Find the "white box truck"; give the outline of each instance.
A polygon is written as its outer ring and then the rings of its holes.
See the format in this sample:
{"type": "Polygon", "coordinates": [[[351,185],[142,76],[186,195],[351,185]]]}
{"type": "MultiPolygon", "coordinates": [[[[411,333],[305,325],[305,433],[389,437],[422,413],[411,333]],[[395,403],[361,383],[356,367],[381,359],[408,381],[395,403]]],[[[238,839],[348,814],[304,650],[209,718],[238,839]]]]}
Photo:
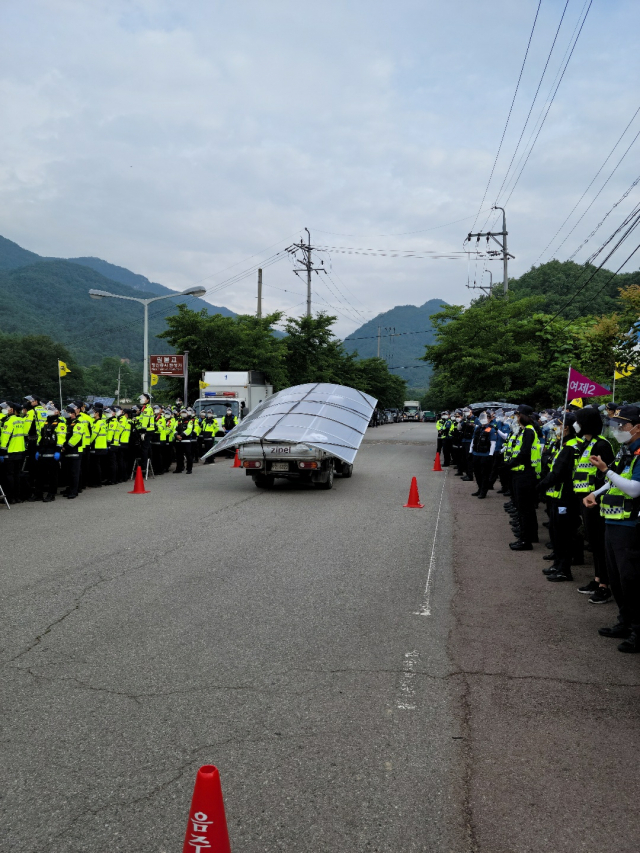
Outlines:
{"type": "Polygon", "coordinates": [[[254,408],[273,394],[273,386],[266,384],[264,373],[260,371],[204,371],[202,375],[202,382],[206,384],[201,388],[200,396],[193,406],[199,416],[201,411],[211,409],[216,417],[224,417],[227,408],[231,408],[233,413],[239,420],[247,414],[254,408]]]}
{"type": "Polygon", "coordinates": [[[410,400],[404,401],[403,412],[403,421],[417,421],[421,420],[420,405],[419,401],[410,400]]]}

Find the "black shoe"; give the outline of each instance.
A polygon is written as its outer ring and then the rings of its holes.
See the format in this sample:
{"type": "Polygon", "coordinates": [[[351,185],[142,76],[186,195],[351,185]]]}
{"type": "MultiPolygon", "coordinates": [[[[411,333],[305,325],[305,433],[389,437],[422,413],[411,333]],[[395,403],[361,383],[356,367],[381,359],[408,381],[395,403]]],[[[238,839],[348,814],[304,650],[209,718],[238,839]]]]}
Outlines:
{"type": "MultiPolygon", "coordinates": [[[[595,592],[599,589],[599,584],[594,579],[587,584],[576,589],[580,594],[586,594],[590,595],[595,592]]],[[[551,559],[545,556],[543,559],[551,559]]]]}
{"type": "Polygon", "coordinates": [[[465,476],[462,477],[462,481],[464,482],[468,482],[473,481],[473,478],[469,477],[465,475],[465,476]]]}
{"type": "Polygon", "coordinates": [[[495,493],[500,494],[505,494],[505,491],[502,489],[500,489],[495,493]]]}
{"type": "Polygon", "coordinates": [[[632,633],[630,629],[622,623],[618,622],[613,627],[604,627],[597,630],[600,636],[611,638],[628,638],[632,633]]]}
{"type": "Polygon", "coordinates": [[[513,507],[514,506],[513,502],[509,501],[503,504],[503,506],[505,509],[509,509],[513,507]]]}
{"type": "Polygon", "coordinates": [[[478,499],[485,499],[487,496],[486,491],[485,493],[481,493],[478,495],[478,499]]]}
{"type": "Polygon", "coordinates": [[[550,522],[546,521],[548,522],[543,522],[542,525],[543,526],[546,528],[549,528],[550,526],[550,522]]]}
{"type": "Polygon", "coordinates": [[[545,561],[554,561],[556,560],[556,556],[554,553],[550,553],[552,554],[544,555],[542,559],[545,561]]]}
{"type": "Polygon", "coordinates": [[[43,498],[43,502],[51,502],[55,501],[55,496],[53,495],[47,495],[47,496],[43,498]]]}
{"type": "Polygon", "coordinates": [[[36,502],[42,500],[42,495],[31,495],[25,500],[28,502],[36,502]]]}
{"type": "Polygon", "coordinates": [[[185,469],[177,469],[172,473],[177,474],[183,473],[183,470],[185,469]]]}
{"type": "Polygon", "coordinates": [[[514,551],[526,551],[533,550],[532,544],[528,542],[518,541],[519,542],[512,543],[508,546],[514,551]]]}
{"type": "Polygon", "coordinates": [[[74,499],[78,496],[76,495],[66,495],[65,497],[68,499],[74,499]]]}
{"type": "Polygon", "coordinates": [[[554,547],[552,542],[548,542],[544,544],[547,549],[553,549],[553,547],[554,547]]]}
{"type": "Polygon", "coordinates": [[[509,490],[504,490],[503,493],[506,496],[511,496],[512,492],[509,490]]]}
{"type": "Polygon", "coordinates": [[[549,576],[557,573],[558,571],[558,566],[554,565],[548,567],[542,568],[542,572],[545,576],[549,576]]]}
{"type": "Polygon", "coordinates": [[[618,649],[620,652],[633,653],[640,653],[640,635],[635,632],[631,632],[628,638],[618,645],[618,649]]]}
{"type": "Polygon", "coordinates": [[[551,582],[557,582],[572,581],[573,578],[570,572],[564,571],[558,571],[553,574],[549,574],[546,579],[551,582]]]}
{"type": "Polygon", "coordinates": [[[603,586],[604,587],[599,586],[597,590],[589,597],[588,602],[592,604],[603,604],[608,603],[613,600],[612,594],[611,590],[607,587],[603,586]]]}
{"type": "Polygon", "coordinates": [[[470,494],[473,496],[477,496],[476,497],[480,495],[480,491],[479,489],[474,492],[470,494]]]}
{"type": "Polygon", "coordinates": [[[192,470],[188,470],[184,472],[187,474],[192,474],[192,470]]]}

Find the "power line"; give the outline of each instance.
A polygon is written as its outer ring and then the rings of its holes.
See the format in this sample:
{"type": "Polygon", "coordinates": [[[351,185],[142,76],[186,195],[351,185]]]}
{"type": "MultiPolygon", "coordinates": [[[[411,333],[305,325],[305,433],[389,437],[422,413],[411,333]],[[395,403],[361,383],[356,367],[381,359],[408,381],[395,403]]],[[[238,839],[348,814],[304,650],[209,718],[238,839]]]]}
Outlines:
{"type": "Polygon", "coordinates": [[[476,216],[470,230],[473,231],[481,210],[485,202],[488,191],[496,166],[502,147],[511,116],[513,108],[520,84],[530,47],[542,1],[543,0],[539,0],[530,35],[514,93],[496,155],[484,193],[476,216]]]}
{"type": "MultiPolygon", "coordinates": [[[[498,200],[509,174],[523,137],[536,101],[545,75],[563,22],[568,5],[570,0],[566,0],[559,23],[554,36],[546,61],[525,121],[517,143],[502,182],[496,196],[494,204],[498,204],[498,200]]],[[[485,222],[489,220],[490,213],[485,222]]]]}
{"type": "Polygon", "coordinates": [[[525,160],[506,200],[502,205],[506,207],[513,193],[528,162],[547,117],[555,99],[555,97],[563,79],[569,63],[571,59],[592,4],[593,0],[589,0],[589,4],[585,13],[565,64],[557,84],[534,139],[526,156],[525,160]]]}
{"type": "Polygon", "coordinates": [[[573,259],[589,240],[597,232],[604,222],[617,206],[629,195],[632,190],[640,181],[640,176],[638,176],[632,183],[631,185],[614,205],[609,210],[594,229],[592,231],[578,247],[570,257],[569,260],[573,260],[573,259]]]}
{"type": "MultiPolygon", "coordinates": [[[[593,184],[596,180],[611,157],[630,126],[640,111],[640,106],[634,114],[631,119],[618,138],[618,139],[582,195],[553,236],[534,263],[535,266],[545,254],[548,249],[582,201],[593,184]]],[[[607,179],[600,191],[601,192],[604,187],[620,164],[621,160],[607,179]]],[[[553,255],[558,251],[572,232],[570,232],[562,243],[554,251],[553,255]]],[[[577,225],[587,212],[585,211],[572,230],[573,231],[577,225]]]]}

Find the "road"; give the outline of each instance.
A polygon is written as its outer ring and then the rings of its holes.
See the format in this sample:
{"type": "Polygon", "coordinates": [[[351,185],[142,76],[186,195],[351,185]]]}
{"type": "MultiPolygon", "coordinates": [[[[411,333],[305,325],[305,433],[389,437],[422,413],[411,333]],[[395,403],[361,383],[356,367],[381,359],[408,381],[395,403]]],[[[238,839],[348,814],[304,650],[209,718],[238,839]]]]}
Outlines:
{"type": "Polygon", "coordinates": [[[23,505],[2,512],[3,576],[3,850],[54,853],[181,850],[196,769],[211,762],[220,769],[233,853],[284,851],[511,853],[606,849],[605,837],[639,849],[634,814],[638,784],[634,776],[614,780],[597,774],[631,770],[637,739],[637,662],[601,645],[584,622],[584,598],[540,581],[539,554],[505,558],[506,524],[495,495],[481,504],[450,474],[432,472],[436,428],[428,423],[369,428],[352,476],[327,492],[285,483],[265,493],[225,459],[212,466],[196,466],[192,477],[167,475],[151,482],[148,496],[130,496],[125,485],[84,493],[78,501],[23,505]],[[403,509],[413,475],[417,476],[424,509],[403,509]],[[607,790],[626,793],[612,815],[601,810],[617,802],[607,790]],[[560,750],[563,776],[553,763],[560,750]]]}

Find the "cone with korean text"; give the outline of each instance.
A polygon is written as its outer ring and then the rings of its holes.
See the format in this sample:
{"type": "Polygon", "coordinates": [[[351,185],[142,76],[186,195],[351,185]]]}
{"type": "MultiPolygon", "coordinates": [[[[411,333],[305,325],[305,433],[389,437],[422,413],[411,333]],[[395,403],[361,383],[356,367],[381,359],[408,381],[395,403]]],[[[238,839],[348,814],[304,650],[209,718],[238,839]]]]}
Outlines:
{"type": "Polygon", "coordinates": [[[199,769],[196,778],[183,849],[183,853],[192,853],[205,850],[209,853],[231,853],[219,773],[214,765],[205,765],[199,769]]]}

